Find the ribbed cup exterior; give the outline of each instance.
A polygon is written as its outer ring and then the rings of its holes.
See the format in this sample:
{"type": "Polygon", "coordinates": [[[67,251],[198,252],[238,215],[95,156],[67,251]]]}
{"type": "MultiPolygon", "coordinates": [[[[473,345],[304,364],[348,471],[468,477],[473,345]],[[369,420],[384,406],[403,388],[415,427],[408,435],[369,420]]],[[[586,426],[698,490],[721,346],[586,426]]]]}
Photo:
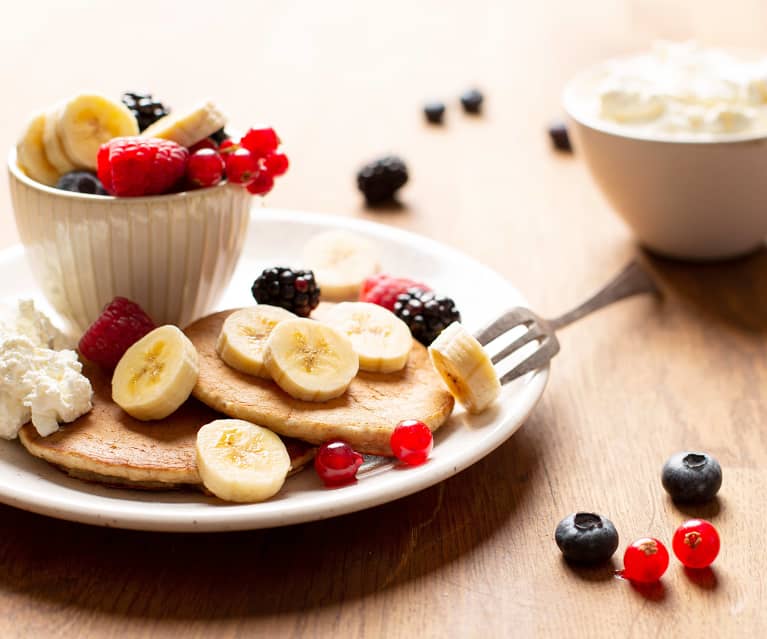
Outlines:
{"type": "Polygon", "coordinates": [[[240,186],[223,184],[216,187],[163,196],[132,198],[112,198],[74,194],[47,187],[31,180],[20,171],[12,151],[9,161],[10,190],[17,227],[32,271],[45,296],[55,309],[82,331],[98,317],[103,307],[116,296],[126,297],[140,304],[158,324],[172,323],[182,327],[211,310],[227,287],[242,251],[248,225],[253,196],[240,186]]]}

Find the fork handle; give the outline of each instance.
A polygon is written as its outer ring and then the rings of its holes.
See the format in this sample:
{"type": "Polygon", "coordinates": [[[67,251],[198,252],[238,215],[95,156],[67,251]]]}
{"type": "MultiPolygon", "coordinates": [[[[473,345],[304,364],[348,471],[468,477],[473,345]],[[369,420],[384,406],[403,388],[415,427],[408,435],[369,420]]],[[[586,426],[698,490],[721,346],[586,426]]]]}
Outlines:
{"type": "Polygon", "coordinates": [[[583,303],[574,309],[554,319],[548,320],[551,327],[556,330],[566,326],[599,309],[625,298],[644,293],[660,294],[660,290],[647,272],[635,258],[612,280],[596,293],[583,303]]]}

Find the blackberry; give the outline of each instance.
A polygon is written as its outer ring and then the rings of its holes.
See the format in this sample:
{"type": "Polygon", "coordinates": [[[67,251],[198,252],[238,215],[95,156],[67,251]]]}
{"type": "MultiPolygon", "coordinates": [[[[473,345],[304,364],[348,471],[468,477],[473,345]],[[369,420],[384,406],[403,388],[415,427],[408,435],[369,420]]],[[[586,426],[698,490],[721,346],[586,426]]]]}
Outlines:
{"type": "Polygon", "coordinates": [[[132,112],[138,123],[140,132],[143,131],[156,121],[170,113],[170,109],[157,100],[148,92],[126,92],[121,95],[121,99],[123,103],[132,112]]]}
{"type": "Polygon", "coordinates": [[[296,270],[282,266],[266,268],[254,282],[251,290],[254,298],[259,303],[281,307],[292,312],[301,317],[308,317],[313,309],[318,306],[320,295],[320,289],[316,283],[312,270],[296,270]]]}
{"type": "Polygon", "coordinates": [[[471,114],[480,114],[481,109],[484,98],[481,92],[475,89],[471,89],[463,93],[460,98],[464,111],[471,114]]]}
{"type": "Polygon", "coordinates": [[[442,123],[445,111],[445,105],[441,102],[429,102],[423,108],[425,116],[428,122],[434,124],[440,124],[442,123]]]}
{"type": "Polygon", "coordinates": [[[561,521],[555,529],[555,540],[566,559],[570,561],[582,563],[596,563],[606,561],[613,555],[619,544],[619,537],[614,525],[609,519],[595,513],[579,512],[570,515],[561,521]]]}
{"type": "Polygon", "coordinates": [[[56,184],[56,188],[73,192],[100,195],[108,195],[100,181],[94,173],[87,171],[72,171],[61,176],[56,184]]]}
{"type": "Polygon", "coordinates": [[[569,137],[568,131],[564,122],[558,121],[550,124],[548,128],[548,132],[551,139],[552,144],[554,148],[560,151],[568,152],[572,152],[572,146],[569,137]]]}
{"type": "Polygon", "coordinates": [[[222,128],[212,134],[208,137],[211,139],[218,145],[219,145],[225,140],[229,139],[231,136],[226,132],[224,128],[222,128]]]}
{"type": "Polygon", "coordinates": [[[408,180],[408,171],[402,159],[396,156],[385,156],[362,167],[357,174],[357,183],[358,187],[365,197],[368,205],[375,205],[392,200],[397,190],[403,186],[408,180]]]}
{"type": "Polygon", "coordinates": [[[394,313],[408,325],[414,338],[426,346],[430,345],[433,340],[448,326],[455,321],[460,321],[460,314],[451,298],[437,295],[433,292],[417,288],[411,288],[405,293],[399,295],[394,304],[394,313]]]}

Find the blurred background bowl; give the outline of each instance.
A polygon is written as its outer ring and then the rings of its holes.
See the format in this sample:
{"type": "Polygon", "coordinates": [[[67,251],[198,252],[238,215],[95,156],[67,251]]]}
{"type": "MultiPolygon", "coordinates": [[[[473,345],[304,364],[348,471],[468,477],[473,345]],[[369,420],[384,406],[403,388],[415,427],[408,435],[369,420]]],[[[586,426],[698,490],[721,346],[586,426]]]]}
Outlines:
{"type": "Polygon", "coordinates": [[[32,272],[50,304],[80,331],[85,330],[115,296],[124,296],[140,304],[158,324],[172,323],[183,327],[212,309],[227,286],[241,253],[254,198],[245,188],[224,183],[214,187],[174,194],[146,197],[119,198],[75,193],[45,186],[31,179],[19,169],[14,149],[8,156],[10,190],[16,223],[32,272]]]}

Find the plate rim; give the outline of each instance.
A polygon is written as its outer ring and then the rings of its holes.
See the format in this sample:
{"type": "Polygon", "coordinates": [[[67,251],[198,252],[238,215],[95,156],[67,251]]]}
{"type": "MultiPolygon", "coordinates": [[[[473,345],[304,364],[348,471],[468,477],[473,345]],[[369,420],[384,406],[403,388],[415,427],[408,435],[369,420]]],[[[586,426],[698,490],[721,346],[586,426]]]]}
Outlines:
{"type": "MultiPolygon", "coordinates": [[[[485,443],[450,463],[432,460],[421,466],[407,469],[410,478],[406,484],[367,486],[362,496],[350,486],[338,493],[331,506],[322,502],[287,513],[280,513],[279,501],[237,505],[211,504],[211,512],[201,510],[194,518],[177,513],[172,507],[162,512],[143,513],[132,510],[121,511],[119,506],[107,512],[97,502],[103,497],[82,492],[82,499],[40,498],[39,492],[21,485],[0,484],[0,503],[43,515],[86,524],[137,530],[173,532],[217,532],[262,529],[322,520],[370,508],[408,496],[437,484],[461,472],[492,452],[511,437],[526,421],[544,393],[550,374],[549,364],[532,372],[520,395],[515,397],[517,408],[507,419],[512,425],[493,434],[485,443]],[[89,497],[96,497],[96,503],[90,502],[89,497]]],[[[292,223],[317,225],[356,230],[422,250],[425,245],[441,256],[448,255],[453,259],[470,262],[492,272],[515,290],[523,303],[527,303],[525,296],[505,277],[490,267],[456,248],[411,231],[360,218],[285,209],[254,207],[251,211],[251,222],[288,220],[292,223]]],[[[0,250],[0,264],[27,258],[21,243],[0,250]]],[[[247,244],[242,255],[247,255],[247,244]]]]}

